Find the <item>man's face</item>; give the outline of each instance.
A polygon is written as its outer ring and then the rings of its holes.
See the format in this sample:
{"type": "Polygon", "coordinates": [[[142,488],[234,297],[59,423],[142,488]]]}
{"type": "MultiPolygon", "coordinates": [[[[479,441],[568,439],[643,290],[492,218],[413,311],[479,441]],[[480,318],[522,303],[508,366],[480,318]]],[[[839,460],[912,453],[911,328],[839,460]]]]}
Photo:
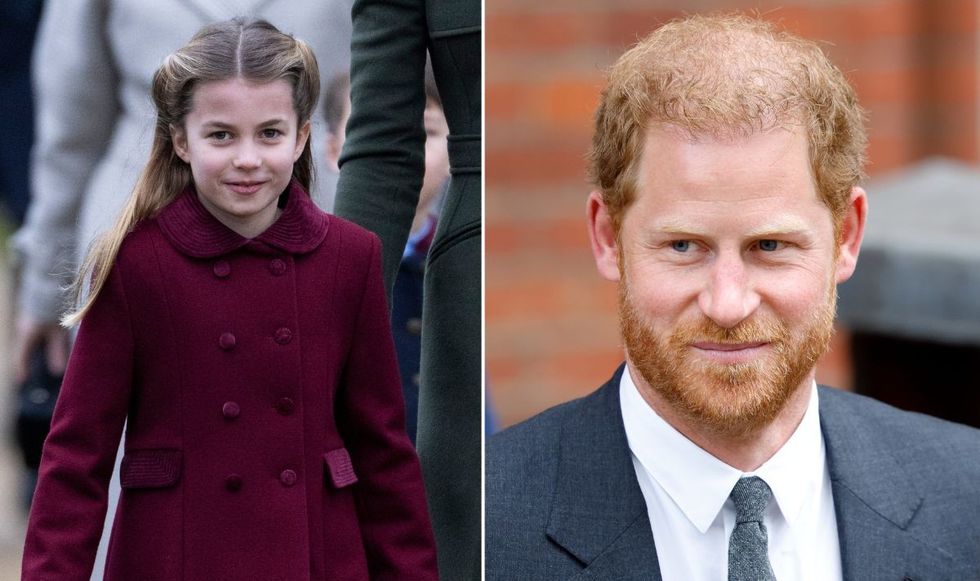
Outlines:
{"type": "Polygon", "coordinates": [[[835,257],[837,247],[830,212],[818,197],[809,166],[806,138],[801,130],[778,129],[746,137],[726,139],[690,136],[670,126],[656,125],[649,129],[639,168],[636,198],[623,217],[618,239],[611,233],[612,254],[602,254],[596,244],[596,222],[602,222],[604,206],[593,212],[594,246],[601,273],[619,281],[621,325],[630,366],[642,379],[640,392],[699,428],[727,435],[745,434],[771,422],[798,388],[812,381],[814,364],[827,347],[832,331],[836,283],[848,277],[853,266],[848,255],[842,270],[835,257]]]}

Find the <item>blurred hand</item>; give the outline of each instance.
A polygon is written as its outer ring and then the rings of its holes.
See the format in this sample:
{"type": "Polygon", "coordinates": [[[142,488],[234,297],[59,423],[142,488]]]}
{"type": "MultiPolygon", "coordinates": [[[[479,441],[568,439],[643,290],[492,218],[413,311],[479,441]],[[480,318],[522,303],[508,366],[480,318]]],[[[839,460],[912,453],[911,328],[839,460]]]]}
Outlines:
{"type": "Polygon", "coordinates": [[[16,335],[14,339],[15,347],[14,372],[17,384],[26,380],[29,371],[31,355],[40,345],[44,344],[47,364],[52,375],[59,376],[63,374],[67,365],[69,350],[69,331],[56,323],[35,321],[32,317],[22,313],[17,316],[16,335]]]}

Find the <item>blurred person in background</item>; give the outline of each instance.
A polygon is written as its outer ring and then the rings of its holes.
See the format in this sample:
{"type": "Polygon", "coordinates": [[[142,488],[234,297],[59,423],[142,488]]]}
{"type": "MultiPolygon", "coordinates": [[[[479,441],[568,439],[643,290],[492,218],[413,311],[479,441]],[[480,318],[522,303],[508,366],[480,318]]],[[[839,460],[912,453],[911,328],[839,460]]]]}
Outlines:
{"type": "MultiPolygon", "coordinates": [[[[29,199],[29,182],[30,152],[33,141],[33,101],[30,72],[31,55],[42,9],[42,0],[0,3],[0,38],[5,39],[0,48],[0,121],[8,138],[0,144],[0,234],[5,238],[7,221],[18,228],[23,222],[29,199]]],[[[28,372],[17,378],[14,411],[14,429],[16,441],[26,471],[23,481],[23,505],[29,506],[39,465],[42,445],[46,435],[61,379],[60,374],[52,374],[45,364],[43,351],[36,350],[31,354],[28,372]]]]}
{"type": "Polygon", "coordinates": [[[481,78],[482,64],[481,3],[477,0],[355,0],[352,12],[351,81],[352,109],[341,159],[335,213],[379,234],[383,245],[385,283],[389,301],[416,213],[424,176],[425,63],[428,52],[449,128],[448,151],[452,176],[426,263],[417,442],[437,541],[441,577],[452,581],[481,578],[482,363],[481,359],[482,293],[481,143],[482,103],[481,78]]]}
{"type": "MultiPolygon", "coordinates": [[[[416,211],[395,282],[391,306],[392,332],[395,342],[405,402],[406,428],[411,441],[416,443],[421,344],[425,260],[434,235],[440,209],[448,183],[449,165],[447,145],[448,127],[431,69],[427,66],[425,82],[426,100],[424,124],[426,134],[425,153],[425,172],[416,211]]],[[[345,138],[345,128],[350,112],[350,75],[346,71],[335,76],[327,85],[323,101],[324,115],[328,128],[326,158],[328,168],[336,168],[345,138]]]]}
{"type": "Polygon", "coordinates": [[[29,179],[28,174],[30,150],[33,139],[33,110],[30,71],[30,59],[43,4],[41,0],[0,3],[0,37],[3,41],[0,51],[0,101],[4,111],[0,118],[4,135],[8,136],[0,146],[0,204],[5,208],[8,219],[18,226],[23,223],[29,198],[29,179]]]}
{"type": "MultiPolygon", "coordinates": [[[[281,29],[309,41],[318,59],[322,84],[338,71],[349,67],[350,0],[284,2],[236,0],[218,3],[201,0],[165,0],[149,3],[133,0],[47,0],[44,7],[33,60],[37,133],[31,164],[31,198],[25,223],[14,238],[14,250],[20,270],[20,286],[16,293],[16,326],[14,372],[17,382],[27,378],[32,355],[43,346],[50,373],[60,376],[67,362],[68,334],[57,324],[68,303],[63,289],[69,286],[74,269],[97,235],[107,229],[122,207],[149,152],[155,115],[150,93],[151,77],[166,55],[183,45],[202,25],[242,15],[265,18],[281,29]]],[[[329,209],[328,172],[316,171],[322,179],[314,183],[312,194],[320,206],[329,209]]],[[[326,132],[319,110],[314,114],[311,137],[314,148],[322,147],[326,132]]],[[[119,493],[118,480],[113,478],[108,515],[112,515],[119,493]]],[[[93,578],[100,579],[105,550],[103,541],[93,578]]]]}
{"type": "Polygon", "coordinates": [[[486,579],[647,578],[746,581],[789,579],[980,578],[980,430],[897,409],[853,393],[816,386],[815,365],[831,339],[837,286],[851,277],[857,264],[867,215],[867,197],[861,186],[866,145],[864,114],[848,81],[815,44],[745,16],[696,16],[664,24],[624,54],[612,68],[596,114],[589,169],[595,188],[587,200],[588,227],[597,271],[619,289],[619,320],[626,360],[606,384],[589,396],[558,406],[488,439],[486,475],[486,579]]]}

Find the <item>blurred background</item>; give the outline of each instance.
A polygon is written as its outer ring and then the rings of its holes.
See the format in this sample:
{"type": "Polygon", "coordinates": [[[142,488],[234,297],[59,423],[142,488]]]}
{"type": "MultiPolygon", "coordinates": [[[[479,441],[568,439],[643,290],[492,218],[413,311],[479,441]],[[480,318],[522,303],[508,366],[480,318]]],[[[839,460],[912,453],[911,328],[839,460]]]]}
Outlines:
{"type": "MultiPolygon", "coordinates": [[[[10,381],[9,357],[3,355],[0,359],[0,384],[4,389],[0,390],[0,581],[14,581],[19,579],[20,563],[26,520],[20,487],[22,483],[23,462],[13,440],[13,431],[15,394],[10,381]]],[[[6,241],[10,235],[9,223],[2,223],[0,227],[0,328],[0,354],[7,354],[11,352],[12,321],[13,317],[10,305],[11,284],[6,274],[8,270],[6,241]]]]}
{"type": "Polygon", "coordinates": [[[841,287],[841,323],[831,351],[819,364],[818,382],[866,392],[901,406],[980,425],[980,398],[968,393],[980,385],[980,260],[980,62],[980,3],[976,0],[818,0],[781,2],[625,0],[567,0],[555,3],[497,0],[486,4],[486,345],[488,401],[503,428],[559,402],[587,394],[606,381],[623,358],[618,334],[615,285],[601,280],[595,270],[585,227],[585,203],[589,190],[584,170],[593,114],[606,70],[628,46],[666,20],[692,13],[734,9],[750,11],[820,44],[853,84],[869,117],[869,194],[871,202],[868,232],[855,279],[841,287]],[[935,214],[926,227],[920,227],[922,216],[935,214]]]}

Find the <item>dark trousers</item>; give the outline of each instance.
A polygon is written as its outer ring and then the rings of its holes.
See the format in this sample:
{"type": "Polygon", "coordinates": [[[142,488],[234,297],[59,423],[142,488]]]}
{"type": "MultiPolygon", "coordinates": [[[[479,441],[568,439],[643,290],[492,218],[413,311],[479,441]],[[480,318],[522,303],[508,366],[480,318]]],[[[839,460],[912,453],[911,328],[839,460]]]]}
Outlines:
{"type": "Polygon", "coordinates": [[[454,174],[429,256],[425,277],[417,446],[426,483],[428,500],[439,553],[439,571],[447,579],[480,579],[480,507],[482,414],[481,375],[481,205],[479,173],[454,174]]]}

